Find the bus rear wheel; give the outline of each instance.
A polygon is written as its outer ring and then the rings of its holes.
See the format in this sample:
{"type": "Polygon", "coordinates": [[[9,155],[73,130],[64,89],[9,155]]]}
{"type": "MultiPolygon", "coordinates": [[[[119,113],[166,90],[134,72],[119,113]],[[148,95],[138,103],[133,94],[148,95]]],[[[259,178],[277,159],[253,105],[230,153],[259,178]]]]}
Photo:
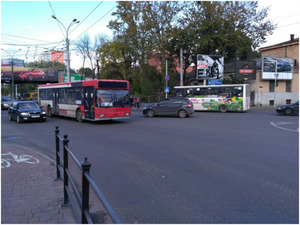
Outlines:
{"type": "Polygon", "coordinates": [[[78,122],[82,122],[82,112],[79,108],[76,112],[76,119],[78,122]]]}
{"type": "Polygon", "coordinates": [[[226,113],[228,110],[227,106],[225,105],[221,105],[219,108],[219,109],[222,113],[226,113]]]}

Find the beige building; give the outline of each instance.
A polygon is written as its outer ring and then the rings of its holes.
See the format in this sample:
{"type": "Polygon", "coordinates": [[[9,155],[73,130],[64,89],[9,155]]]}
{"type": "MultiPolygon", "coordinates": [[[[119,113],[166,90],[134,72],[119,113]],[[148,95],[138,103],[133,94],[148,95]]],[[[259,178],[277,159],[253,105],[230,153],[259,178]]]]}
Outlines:
{"type": "Polygon", "coordinates": [[[275,76],[272,78],[266,78],[263,71],[263,62],[261,66],[257,66],[258,68],[256,75],[256,80],[250,80],[246,83],[250,84],[251,94],[251,101],[252,105],[260,106],[279,105],[287,104],[295,102],[299,100],[299,38],[295,38],[292,34],[290,40],[285,42],[270,46],[264,47],[259,49],[262,54],[262,58],[286,58],[293,59],[293,70],[292,74],[290,73],[288,78],[282,77],[278,79],[278,86],[275,85],[275,76]]]}

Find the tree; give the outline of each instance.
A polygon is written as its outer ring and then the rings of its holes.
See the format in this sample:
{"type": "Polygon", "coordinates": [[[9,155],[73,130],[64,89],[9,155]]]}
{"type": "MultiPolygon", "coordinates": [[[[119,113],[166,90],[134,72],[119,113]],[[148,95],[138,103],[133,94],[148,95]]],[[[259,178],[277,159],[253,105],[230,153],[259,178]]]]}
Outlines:
{"type": "Polygon", "coordinates": [[[181,47],[184,51],[184,74],[186,74],[186,70],[192,63],[196,64],[196,54],[214,54],[223,55],[226,62],[231,62],[236,60],[236,58],[245,59],[261,44],[265,41],[266,35],[271,34],[276,26],[267,19],[267,15],[268,9],[263,9],[259,11],[257,2],[237,2],[227,1],[223,2],[211,1],[198,2],[192,1],[185,2],[137,1],[130,2],[124,1],[118,2],[117,11],[112,14],[118,18],[110,22],[108,27],[114,31],[114,39],[103,44],[99,50],[101,61],[101,73],[105,77],[122,79],[126,79],[130,81],[135,92],[155,93],[159,90],[163,91],[164,81],[165,61],[168,60],[168,69],[171,79],[170,84],[173,85],[179,80],[179,75],[176,69],[179,64],[179,56],[181,47]],[[149,60],[155,56],[159,55],[159,61],[153,69],[149,64],[149,60]]]}
{"type": "Polygon", "coordinates": [[[229,62],[233,61],[237,58],[246,59],[248,52],[256,49],[261,44],[265,42],[265,38],[267,35],[272,33],[276,26],[267,19],[268,8],[258,11],[258,2],[254,1],[247,2],[241,1],[228,1],[220,2],[214,1],[212,2],[206,1],[204,2],[188,2],[187,6],[185,9],[185,16],[181,21],[182,25],[187,24],[183,29],[192,34],[200,47],[199,51],[203,54],[215,54],[216,50],[222,55],[224,56],[225,61],[229,62]]]}
{"type": "Polygon", "coordinates": [[[58,62],[45,61],[41,60],[40,62],[36,61],[32,62],[29,62],[25,64],[26,67],[37,68],[54,68],[58,70],[66,70],[66,65],[58,62]]]}

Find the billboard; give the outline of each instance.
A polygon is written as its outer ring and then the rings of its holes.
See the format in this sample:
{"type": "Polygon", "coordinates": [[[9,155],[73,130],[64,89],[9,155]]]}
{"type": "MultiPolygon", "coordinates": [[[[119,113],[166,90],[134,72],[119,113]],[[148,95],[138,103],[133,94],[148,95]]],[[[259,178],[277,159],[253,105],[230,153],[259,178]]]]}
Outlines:
{"type": "MultiPolygon", "coordinates": [[[[13,59],[13,63],[14,67],[24,67],[24,60],[17,59],[13,59]]],[[[11,59],[1,59],[1,67],[11,67],[11,59]]]]}
{"type": "MultiPolygon", "coordinates": [[[[71,73],[70,76],[71,82],[80,81],[86,80],[85,79],[85,77],[83,75],[79,74],[75,74],[71,73]]],[[[58,79],[59,84],[60,83],[64,83],[67,82],[67,74],[65,73],[59,73],[58,76],[59,81],[58,79]]]]}
{"type": "MultiPolygon", "coordinates": [[[[26,67],[20,68],[15,68],[14,66],[14,82],[15,84],[22,83],[37,83],[41,84],[50,83],[57,83],[58,81],[58,71],[57,69],[47,68],[24,68],[26,67]]],[[[11,67],[1,67],[1,82],[4,83],[11,83],[12,81],[12,74],[11,67]]]]}
{"type": "Polygon", "coordinates": [[[270,57],[263,57],[262,60],[262,79],[265,80],[275,80],[275,74],[277,73],[278,75],[277,80],[291,80],[293,79],[293,75],[294,59],[290,58],[270,57]]]}
{"type": "Polygon", "coordinates": [[[203,80],[209,79],[210,80],[218,79],[223,79],[224,73],[224,57],[219,55],[204,55],[198,54],[197,57],[197,68],[196,79],[203,80]]]}
{"type": "Polygon", "coordinates": [[[237,60],[235,66],[236,66],[235,73],[235,79],[238,80],[256,80],[256,61],[241,61],[237,60]]]}

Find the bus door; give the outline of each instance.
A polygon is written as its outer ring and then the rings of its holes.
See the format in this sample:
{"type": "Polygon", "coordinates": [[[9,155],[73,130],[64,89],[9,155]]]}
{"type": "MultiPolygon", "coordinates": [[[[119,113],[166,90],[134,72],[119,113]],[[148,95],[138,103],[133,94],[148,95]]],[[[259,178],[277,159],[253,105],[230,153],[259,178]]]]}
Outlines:
{"type": "Polygon", "coordinates": [[[53,114],[58,114],[59,112],[58,101],[59,103],[58,93],[58,89],[53,89],[52,96],[53,94],[53,114]]]}
{"type": "Polygon", "coordinates": [[[84,87],[83,91],[84,95],[83,103],[85,111],[85,118],[88,119],[94,119],[94,91],[92,87],[84,87]]]}

